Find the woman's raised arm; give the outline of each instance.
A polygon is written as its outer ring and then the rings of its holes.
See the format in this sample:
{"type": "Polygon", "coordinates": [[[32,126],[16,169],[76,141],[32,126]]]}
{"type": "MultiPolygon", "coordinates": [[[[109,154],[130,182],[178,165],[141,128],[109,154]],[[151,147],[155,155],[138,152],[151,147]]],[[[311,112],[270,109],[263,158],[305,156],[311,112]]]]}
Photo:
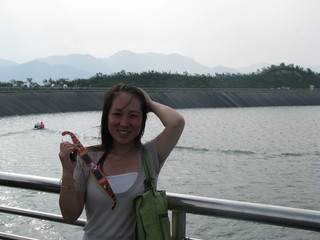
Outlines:
{"type": "Polygon", "coordinates": [[[165,160],[176,145],[183,131],[185,122],[183,117],[175,110],[167,106],[154,101],[150,97],[146,92],[142,90],[146,98],[149,111],[154,113],[160,120],[165,127],[163,131],[157,136],[157,150],[160,162],[162,162],[165,160]]]}

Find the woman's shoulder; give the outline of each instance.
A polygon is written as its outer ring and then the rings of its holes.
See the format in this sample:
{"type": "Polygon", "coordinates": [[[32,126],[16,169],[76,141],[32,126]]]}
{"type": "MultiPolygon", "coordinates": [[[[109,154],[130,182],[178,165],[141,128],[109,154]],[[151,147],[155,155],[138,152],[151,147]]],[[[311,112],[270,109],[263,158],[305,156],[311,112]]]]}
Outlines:
{"type": "Polygon", "coordinates": [[[88,146],[86,147],[87,151],[96,151],[94,152],[102,151],[104,149],[103,146],[99,145],[91,145],[93,146],[88,146]]]}
{"type": "Polygon", "coordinates": [[[159,172],[161,168],[161,167],[158,156],[157,152],[156,143],[156,138],[150,141],[148,141],[142,146],[145,148],[148,155],[148,158],[151,163],[156,171],[157,172],[159,172]]]}
{"type": "Polygon", "coordinates": [[[104,148],[100,145],[92,145],[94,146],[89,146],[86,148],[88,153],[89,153],[94,160],[95,161],[99,161],[97,160],[101,158],[100,157],[104,154],[104,148]]]}

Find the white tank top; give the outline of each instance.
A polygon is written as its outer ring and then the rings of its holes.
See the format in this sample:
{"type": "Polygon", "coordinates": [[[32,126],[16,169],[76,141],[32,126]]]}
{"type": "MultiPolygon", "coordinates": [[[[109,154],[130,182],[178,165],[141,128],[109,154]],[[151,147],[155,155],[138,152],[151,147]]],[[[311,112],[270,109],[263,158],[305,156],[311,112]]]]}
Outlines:
{"type": "Polygon", "coordinates": [[[126,191],[132,186],[136,179],[138,175],[138,172],[130,172],[132,173],[119,174],[121,175],[106,176],[106,177],[112,188],[114,193],[117,194],[122,193],[126,191]]]}

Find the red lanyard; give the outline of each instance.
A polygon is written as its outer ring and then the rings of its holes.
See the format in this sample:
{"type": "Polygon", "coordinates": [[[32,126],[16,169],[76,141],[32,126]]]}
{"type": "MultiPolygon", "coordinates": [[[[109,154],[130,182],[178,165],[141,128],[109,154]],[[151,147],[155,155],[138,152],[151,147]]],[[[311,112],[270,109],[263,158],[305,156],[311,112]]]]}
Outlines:
{"type": "Polygon", "coordinates": [[[104,174],[96,164],[86,149],[80,142],[76,136],[71,132],[67,131],[66,131],[62,133],[62,137],[68,134],[70,135],[73,142],[79,149],[77,152],[78,157],[82,160],[85,165],[86,166],[90,168],[90,172],[91,174],[97,182],[104,190],[113,200],[113,203],[112,210],[114,209],[117,203],[117,200],[115,195],[107,179],[104,174]]]}

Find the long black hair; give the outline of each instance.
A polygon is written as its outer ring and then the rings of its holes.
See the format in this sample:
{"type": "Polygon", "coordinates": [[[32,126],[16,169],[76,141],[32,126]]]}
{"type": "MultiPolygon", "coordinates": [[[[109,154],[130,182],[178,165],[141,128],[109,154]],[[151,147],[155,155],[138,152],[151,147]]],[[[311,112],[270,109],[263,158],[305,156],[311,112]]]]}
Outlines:
{"type": "Polygon", "coordinates": [[[146,99],[142,91],[136,87],[120,83],[115,85],[108,90],[105,95],[104,99],[103,110],[101,120],[101,128],[100,132],[102,141],[99,148],[105,152],[98,162],[98,165],[102,166],[103,163],[113,146],[113,138],[110,133],[108,129],[108,116],[115,96],[121,92],[129,93],[136,97],[140,101],[141,105],[142,115],[142,121],[141,128],[139,133],[135,139],[135,143],[138,148],[141,144],[141,139],[143,135],[147,118],[147,106],[146,99]]]}

